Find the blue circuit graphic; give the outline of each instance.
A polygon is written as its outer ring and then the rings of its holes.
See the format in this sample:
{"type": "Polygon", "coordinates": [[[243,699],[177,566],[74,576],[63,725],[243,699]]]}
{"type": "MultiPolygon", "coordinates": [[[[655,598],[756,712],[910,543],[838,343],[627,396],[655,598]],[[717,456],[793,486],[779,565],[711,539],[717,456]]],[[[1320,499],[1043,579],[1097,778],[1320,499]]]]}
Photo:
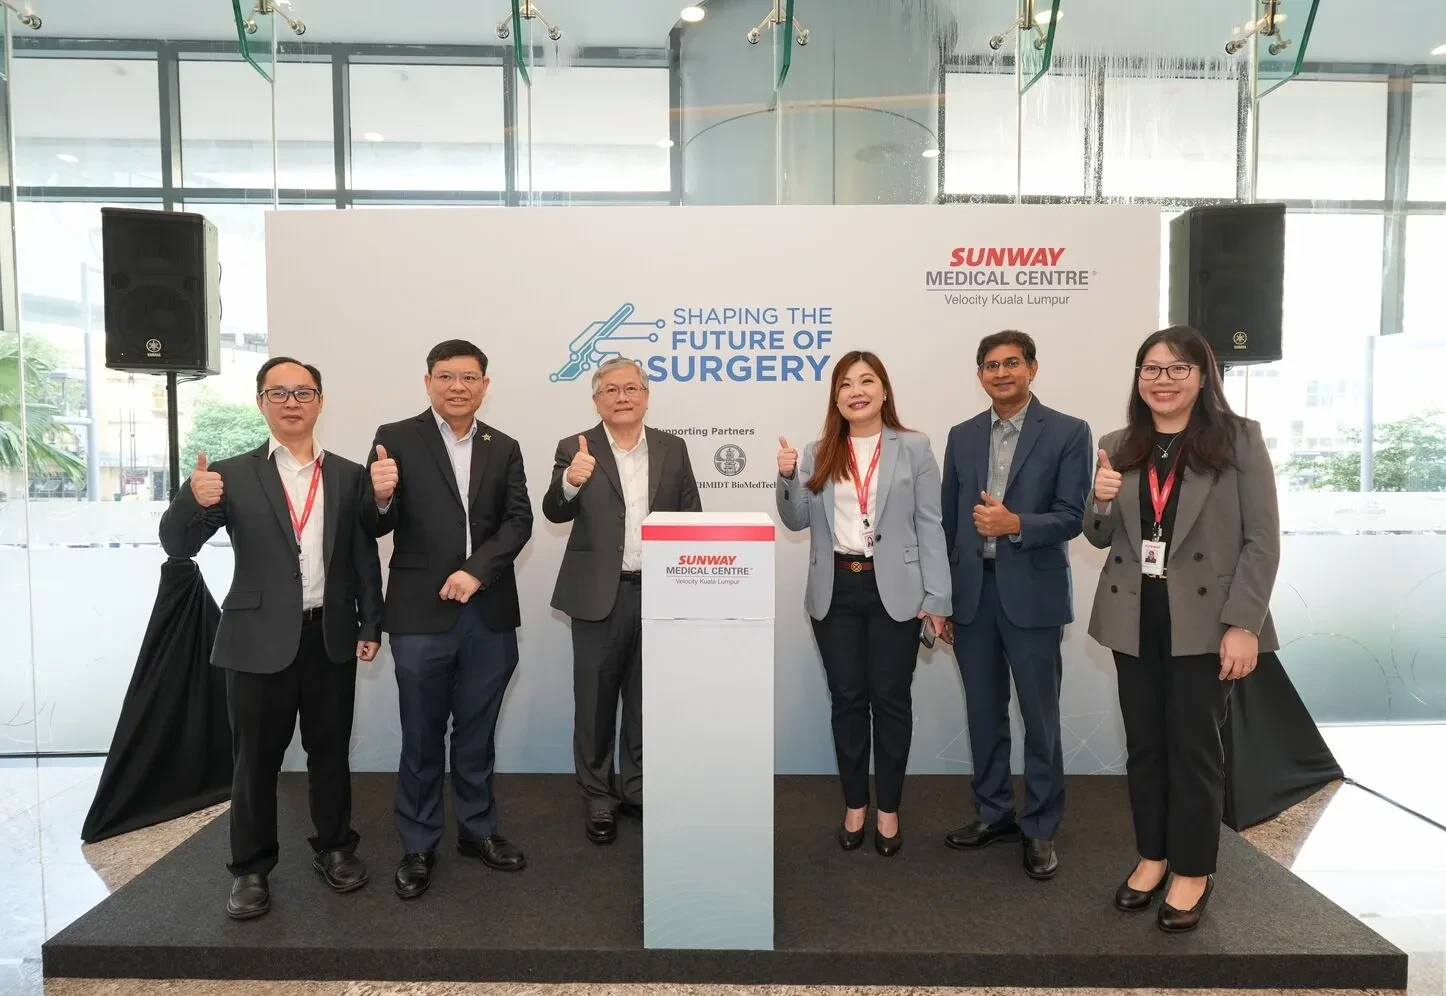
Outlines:
{"type": "Polygon", "coordinates": [[[623,355],[623,350],[606,348],[611,344],[632,341],[657,342],[660,337],[657,331],[644,334],[627,334],[629,330],[638,328],[663,329],[666,324],[664,319],[649,321],[627,321],[634,311],[632,303],[625,303],[609,318],[591,323],[570,342],[568,360],[560,369],[550,375],[551,382],[574,381],[609,358],[623,355]]]}

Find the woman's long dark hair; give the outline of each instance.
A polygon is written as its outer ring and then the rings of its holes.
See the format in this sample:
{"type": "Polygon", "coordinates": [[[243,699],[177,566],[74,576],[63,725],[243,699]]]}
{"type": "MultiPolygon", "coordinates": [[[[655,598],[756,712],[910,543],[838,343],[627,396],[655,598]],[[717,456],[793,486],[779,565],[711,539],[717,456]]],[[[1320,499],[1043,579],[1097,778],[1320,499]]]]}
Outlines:
{"type": "Polygon", "coordinates": [[[1225,396],[1215,354],[1203,334],[1189,326],[1173,326],[1152,334],[1142,343],[1137,352],[1127,411],[1127,427],[1118,452],[1112,458],[1113,467],[1120,473],[1145,467],[1152,451],[1153,413],[1140,393],[1139,369],[1150,349],[1163,342],[1178,360],[1199,366],[1202,386],[1180,442],[1178,464],[1197,473],[1217,474],[1232,465],[1235,435],[1244,420],[1234,413],[1225,396]]]}
{"type": "Polygon", "coordinates": [[[814,473],[806,485],[814,494],[821,493],[830,480],[841,482],[849,479],[849,424],[838,409],[837,400],[841,382],[855,363],[863,362],[876,374],[885,392],[881,413],[884,426],[896,429],[904,429],[897,415],[891,381],[882,362],[876,354],[866,351],[852,351],[843,355],[835,364],[831,378],[831,389],[825,422],[815,453],[814,473]]]}

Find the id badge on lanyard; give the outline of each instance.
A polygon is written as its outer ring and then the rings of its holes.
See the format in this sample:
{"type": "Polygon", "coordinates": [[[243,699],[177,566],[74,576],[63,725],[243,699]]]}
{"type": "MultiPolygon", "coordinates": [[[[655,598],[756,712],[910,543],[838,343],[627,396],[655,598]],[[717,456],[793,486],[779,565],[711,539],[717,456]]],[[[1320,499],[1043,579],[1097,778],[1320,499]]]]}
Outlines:
{"type": "Polygon", "coordinates": [[[1161,488],[1156,469],[1152,463],[1148,472],[1148,480],[1155,521],[1153,537],[1142,540],[1141,558],[1142,574],[1148,577],[1161,578],[1165,577],[1166,544],[1163,540],[1162,526],[1164,513],[1176,480],[1176,470],[1172,467],[1161,488]]]}
{"type": "Polygon", "coordinates": [[[872,557],[874,550],[874,529],[870,513],[869,494],[873,479],[878,466],[882,447],[882,434],[873,453],[866,476],[861,479],[853,445],[849,441],[849,452],[853,483],[859,507],[863,530],[864,547],[866,555],[872,557]]]}
{"type": "Polygon", "coordinates": [[[308,559],[302,551],[302,535],[311,516],[322,472],[322,461],[319,457],[315,463],[308,493],[301,515],[298,517],[287,488],[283,487],[283,493],[286,499],[296,540],[299,572],[301,576],[303,591],[309,585],[311,577],[311,566],[308,559]]]}

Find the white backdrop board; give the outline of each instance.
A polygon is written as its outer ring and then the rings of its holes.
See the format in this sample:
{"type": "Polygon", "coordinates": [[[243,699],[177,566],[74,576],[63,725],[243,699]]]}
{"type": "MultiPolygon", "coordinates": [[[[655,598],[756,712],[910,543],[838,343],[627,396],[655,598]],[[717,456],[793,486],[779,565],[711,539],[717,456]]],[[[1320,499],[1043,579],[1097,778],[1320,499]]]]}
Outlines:
{"type": "MultiPolygon", "coordinates": [[[[325,378],[324,446],[363,460],[377,425],[424,411],[425,353],[443,338],[469,338],[487,352],[492,383],[480,417],[521,440],[536,517],[534,537],[517,564],[523,616],[521,662],[504,707],[497,751],[502,771],[571,771],[571,651],[567,619],[548,607],[568,528],[546,523],[539,510],[557,442],[596,423],[588,379],[599,357],[614,352],[642,361],[653,382],[648,424],[685,435],[706,511],[773,511],[774,454],[780,434],[801,448],[823,424],[832,359],[855,347],[878,352],[888,368],[902,421],[929,434],[940,462],[948,428],[989,405],[975,374],[974,351],[982,335],[1013,327],[1034,335],[1041,359],[1036,393],[1046,404],[1088,420],[1097,437],[1122,422],[1134,350],[1158,322],[1160,235],[1158,209],[1138,206],[815,207],[467,209],[271,213],[267,233],[270,350],[318,364],[325,378]]],[[[780,773],[834,772],[826,686],[803,604],[807,537],[779,529],[777,586],[776,757],[780,773]]],[[[1078,539],[1073,546],[1077,621],[1066,633],[1063,705],[1065,755],[1070,772],[1122,771],[1123,749],[1111,658],[1084,633],[1101,556],[1078,539]]],[[[910,771],[969,772],[961,682],[951,653],[941,648],[922,654],[915,682],[915,732],[910,771]]],[[[395,770],[399,739],[390,657],[361,667],[353,758],[357,769],[395,770]]]]}

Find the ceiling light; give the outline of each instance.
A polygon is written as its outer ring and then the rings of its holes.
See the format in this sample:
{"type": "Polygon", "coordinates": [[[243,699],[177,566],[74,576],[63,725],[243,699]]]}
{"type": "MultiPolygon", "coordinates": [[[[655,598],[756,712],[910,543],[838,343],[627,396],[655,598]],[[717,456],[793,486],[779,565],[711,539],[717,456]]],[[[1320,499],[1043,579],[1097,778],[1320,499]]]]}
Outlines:
{"type": "Polygon", "coordinates": [[[657,147],[665,149],[673,147],[674,143],[673,139],[665,138],[666,139],[661,139],[656,142],[657,147]]]}
{"type": "Polygon", "coordinates": [[[57,153],[57,158],[63,162],[74,164],[79,162],[78,157],[67,153],[57,153]]]}
{"type": "Polygon", "coordinates": [[[374,131],[368,131],[363,133],[364,140],[370,142],[380,142],[384,141],[384,137],[381,133],[374,131]]]}
{"type": "Polygon", "coordinates": [[[938,148],[931,148],[923,151],[922,156],[926,158],[937,158],[940,153],[938,148]]]}
{"type": "Polygon", "coordinates": [[[1437,46],[1431,50],[1431,55],[1436,56],[1441,56],[1446,55],[1446,44],[1442,44],[1437,46]]]}
{"type": "MultiPolygon", "coordinates": [[[[1036,25],[1044,26],[1049,24],[1052,14],[1050,10],[1037,12],[1034,19],[1036,25]]],[[[1062,19],[1062,11],[1056,19],[1062,19]]]]}
{"type": "Polygon", "coordinates": [[[699,5],[690,5],[681,10],[680,17],[684,22],[695,23],[702,21],[706,15],[706,11],[699,5]]]}

